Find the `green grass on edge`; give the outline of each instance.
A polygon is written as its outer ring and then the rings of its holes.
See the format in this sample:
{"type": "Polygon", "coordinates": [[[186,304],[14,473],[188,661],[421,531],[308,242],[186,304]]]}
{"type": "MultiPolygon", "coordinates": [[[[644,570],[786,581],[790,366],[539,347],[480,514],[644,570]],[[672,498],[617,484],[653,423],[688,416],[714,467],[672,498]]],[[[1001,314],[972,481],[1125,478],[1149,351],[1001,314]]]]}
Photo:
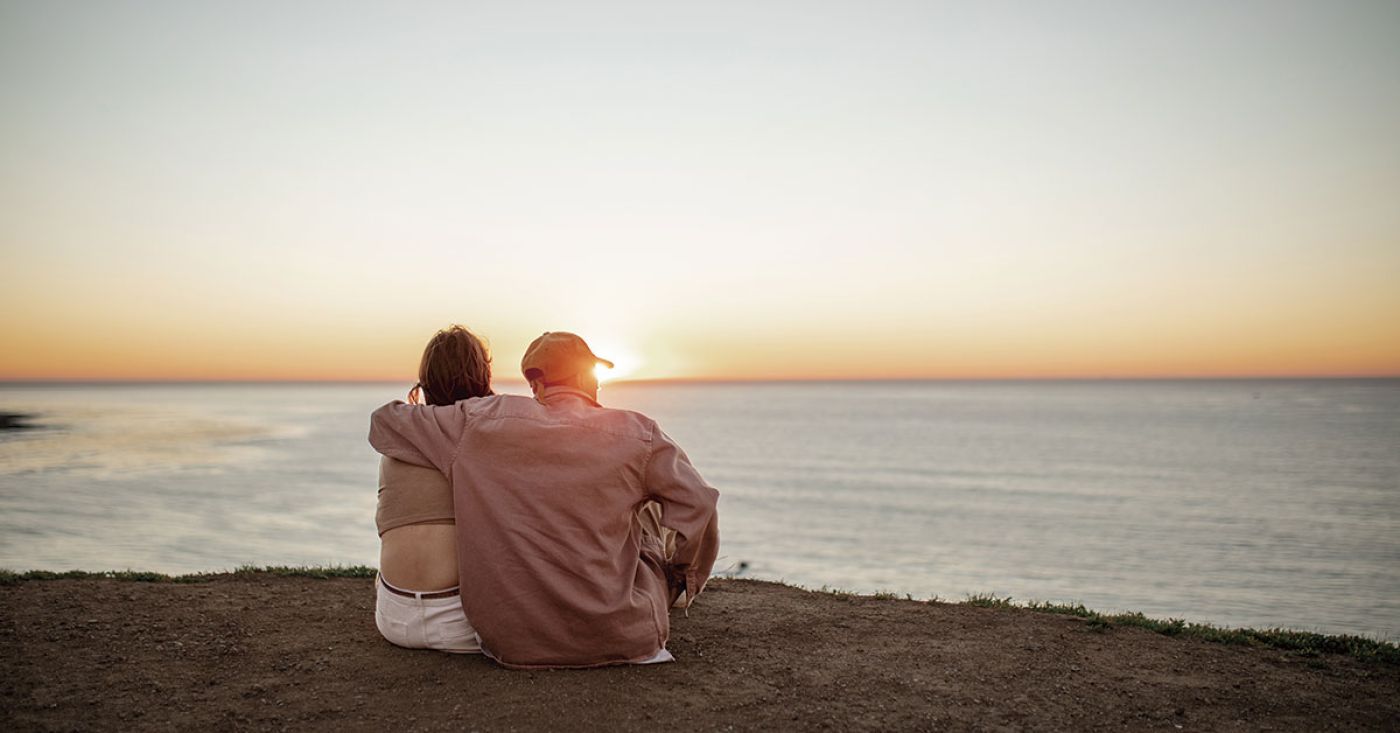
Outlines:
{"type": "MultiPolygon", "coordinates": [[[[1143,628],[1164,635],[1198,639],[1217,643],[1245,645],[1283,650],[1306,656],[1325,654],[1344,654],[1366,661],[1400,664],[1400,647],[1393,643],[1352,635],[1329,635],[1277,628],[1263,630],[1242,628],[1228,629],[1176,619],[1163,620],[1150,618],[1138,612],[1107,614],[1091,610],[1080,604],[1061,604],[1033,601],[1024,604],[1015,602],[1011,597],[1001,597],[991,594],[975,594],[953,604],[989,608],[1028,611],[1072,616],[1085,619],[1089,628],[1096,631],[1104,631],[1117,627],[1143,628]]],[[[849,602],[899,600],[901,595],[889,592],[878,592],[871,595],[863,595],[846,589],[824,586],[814,589],[778,581],[783,585],[823,594],[849,602]]],[[[935,596],[921,603],[938,604],[947,602],[935,596]]],[[[907,593],[902,599],[914,600],[907,593]]],[[[733,579],[743,583],[747,579],[733,579]]]]}
{"type": "Polygon", "coordinates": [[[39,570],[17,572],[0,568],[0,586],[36,580],[91,579],[107,579],[138,582],[173,583],[193,583],[208,582],[220,576],[265,574],[289,577],[301,577],[321,579],[334,578],[373,578],[378,569],[366,566],[277,566],[259,567],[246,565],[238,567],[231,572],[209,572],[178,575],[173,575],[144,571],[107,571],[93,572],[73,570],[60,572],[39,570]]]}
{"type": "Polygon", "coordinates": [[[1137,612],[1106,614],[1091,610],[1080,604],[1060,604],[1034,601],[1017,605],[1011,597],[1003,598],[992,595],[971,595],[962,604],[987,608],[1018,609],[1084,618],[1091,629],[1106,630],[1119,626],[1141,628],[1168,636],[1199,639],[1211,642],[1266,647],[1298,653],[1303,655],[1344,654],[1363,660],[1400,664],[1400,648],[1391,643],[1353,635],[1330,635],[1277,628],[1273,629],[1221,628],[1206,624],[1187,622],[1181,619],[1154,619],[1137,612]]]}

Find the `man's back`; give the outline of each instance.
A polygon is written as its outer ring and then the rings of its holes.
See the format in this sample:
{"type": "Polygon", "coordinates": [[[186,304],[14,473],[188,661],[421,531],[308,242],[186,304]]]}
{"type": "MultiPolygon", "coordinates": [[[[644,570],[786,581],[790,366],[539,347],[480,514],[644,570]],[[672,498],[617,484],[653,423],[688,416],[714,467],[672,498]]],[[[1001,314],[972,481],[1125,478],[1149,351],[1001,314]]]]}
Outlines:
{"type": "Polygon", "coordinates": [[[645,660],[663,648],[669,631],[667,570],[659,543],[641,533],[634,513],[649,498],[661,503],[663,524],[679,533],[671,570],[693,596],[703,587],[717,552],[716,491],[705,484],[677,446],[649,418],[632,412],[602,408],[578,390],[559,389],[542,392],[539,400],[509,395],[470,399],[445,408],[389,404],[373,414],[370,440],[381,453],[410,462],[439,467],[453,483],[463,604],[489,655],[510,666],[587,666],[645,660]]]}

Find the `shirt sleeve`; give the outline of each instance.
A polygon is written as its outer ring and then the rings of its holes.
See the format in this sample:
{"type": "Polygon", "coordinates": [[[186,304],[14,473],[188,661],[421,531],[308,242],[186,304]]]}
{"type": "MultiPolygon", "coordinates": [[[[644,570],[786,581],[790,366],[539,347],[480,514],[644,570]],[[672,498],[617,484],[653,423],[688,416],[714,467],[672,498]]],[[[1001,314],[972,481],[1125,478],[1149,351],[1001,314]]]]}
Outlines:
{"type": "Polygon", "coordinates": [[[372,412],[368,439],[372,447],[382,455],[416,465],[435,468],[447,475],[465,430],[466,414],[460,403],[445,406],[411,405],[396,400],[372,412]]]}
{"type": "Polygon", "coordinates": [[[661,525],[677,532],[675,550],[669,564],[672,584],[683,583],[687,607],[703,589],[713,567],[718,551],[717,491],[705,482],[681,448],[659,428],[654,433],[651,451],[645,475],[646,488],[650,496],[660,503],[662,511],[661,525]]]}

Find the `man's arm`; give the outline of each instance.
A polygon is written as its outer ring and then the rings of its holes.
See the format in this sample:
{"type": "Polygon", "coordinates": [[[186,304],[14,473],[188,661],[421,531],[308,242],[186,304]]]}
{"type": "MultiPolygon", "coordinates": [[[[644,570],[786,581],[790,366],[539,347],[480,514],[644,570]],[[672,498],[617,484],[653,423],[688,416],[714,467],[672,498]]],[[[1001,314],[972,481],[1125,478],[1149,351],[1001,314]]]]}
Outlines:
{"type": "Polygon", "coordinates": [[[383,455],[416,465],[436,468],[446,475],[462,438],[465,427],[465,412],[460,403],[445,406],[409,405],[401,401],[394,401],[379,408],[372,413],[368,439],[372,447],[383,455]]]}
{"type": "Polygon", "coordinates": [[[651,453],[645,473],[646,489],[651,497],[660,503],[662,510],[662,525],[677,532],[676,543],[669,569],[673,583],[684,582],[687,607],[702,590],[710,574],[718,552],[717,491],[705,482],[681,448],[668,436],[658,428],[653,437],[651,453]]]}

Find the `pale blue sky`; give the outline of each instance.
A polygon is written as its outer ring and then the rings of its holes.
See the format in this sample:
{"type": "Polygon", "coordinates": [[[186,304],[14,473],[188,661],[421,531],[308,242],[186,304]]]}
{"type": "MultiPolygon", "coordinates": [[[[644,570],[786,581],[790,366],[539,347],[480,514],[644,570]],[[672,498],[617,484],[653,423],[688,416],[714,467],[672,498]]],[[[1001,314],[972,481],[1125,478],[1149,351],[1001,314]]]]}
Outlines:
{"type": "Polygon", "coordinates": [[[486,332],[507,365],[539,330],[570,328],[636,355],[639,376],[889,376],[1400,371],[1400,2],[655,3],[0,2],[0,309],[0,338],[20,346],[0,360],[0,377],[72,374],[189,375],[394,376],[435,328],[459,320],[486,332]],[[793,372],[813,343],[842,347],[793,372]],[[75,345],[71,333],[91,326],[103,335],[75,345]]]}

